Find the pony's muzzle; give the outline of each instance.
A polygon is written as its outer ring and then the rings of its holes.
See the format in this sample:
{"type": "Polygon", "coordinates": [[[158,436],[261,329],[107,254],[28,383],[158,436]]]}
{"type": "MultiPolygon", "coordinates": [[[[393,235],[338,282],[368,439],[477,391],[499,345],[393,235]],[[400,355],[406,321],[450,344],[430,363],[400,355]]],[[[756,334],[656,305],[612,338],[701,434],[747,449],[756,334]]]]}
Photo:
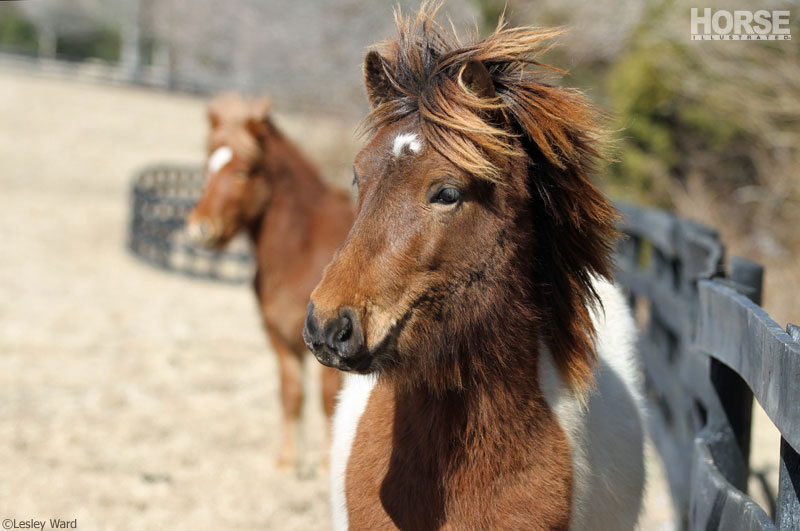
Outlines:
{"type": "Polygon", "coordinates": [[[194,245],[202,247],[206,247],[213,246],[219,238],[217,225],[209,218],[190,219],[186,227],[186,234],[190,242],[194,245]]]}
{"type": "Polygon", "coordinates": [[[322,364],[345,371],[359,370],[366,357],[364,346],[362,327],[358,316],[352,308],[340,308],[336,317],[330,319],[326,322],[320,322],[315,313],[313,302],[309,302],[303,333],[303,337],[307,346],[322,364]]]}

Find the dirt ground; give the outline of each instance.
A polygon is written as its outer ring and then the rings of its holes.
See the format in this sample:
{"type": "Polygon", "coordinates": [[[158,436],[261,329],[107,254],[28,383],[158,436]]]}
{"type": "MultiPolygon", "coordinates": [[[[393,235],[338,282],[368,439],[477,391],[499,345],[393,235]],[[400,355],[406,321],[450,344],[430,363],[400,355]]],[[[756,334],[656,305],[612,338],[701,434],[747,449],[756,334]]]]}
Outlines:
{"type": "MultiPolygon", "coordinates": [[[[307,401],[307,458],[300,470],[280,474],[273,465],[278,438],[279,416],[276,363],[263,334],[250,288],[195,280],[154,269],[131,256],[124,248],[130,180],[136,169],[155,162],[201,163],[205,133],[204,103],[201,99],[142,90],[85,84],[0,70],[0,158],[2,259],[0,263],[0,519],[77,519],[78,529],[248,529],[313,530],[330,528],[325,477],[315,466],[321,457],[324,425],[315,384],[307,401]]],[[[344,180],[355,143],[350,132],[353,126],[324,119],[282,116],[279,122],[330,172],[344,180]]],[[[650,456],[651,477],[641,529],[672,530],[670,505],[656,458],[650,456]]],[[[307,364],[312,385],[317,368],[315,362],[307,364]]]]}

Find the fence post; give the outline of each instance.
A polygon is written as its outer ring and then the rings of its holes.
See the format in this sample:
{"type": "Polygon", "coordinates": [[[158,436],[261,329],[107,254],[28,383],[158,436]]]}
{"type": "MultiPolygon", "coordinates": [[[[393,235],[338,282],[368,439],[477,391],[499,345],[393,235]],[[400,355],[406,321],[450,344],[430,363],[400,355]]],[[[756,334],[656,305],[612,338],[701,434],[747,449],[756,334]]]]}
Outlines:
{"type": "MultiPolygon", "coordinates": [[[[750,453],[753,394],[742,378],[733,370],[712,357],[710,361],[710,379],[719,398],[728,421],[734,433],[742,458],[743,467],[739,470],[730,470],[732,477],[728,478],[732,485],[746,493],[749,473],[749,457],[750,453]]],[[[732,256],[730,260],[730,271],[729,280],[734,283],[734,288],[758,305],[761,304],[763,273],[763,266],[755,262],[740,257],[732,256]]]]}
{"type": "MultiPolygon", "coordinates": [[[[779,486],[776,505],[777,509],[775,521],[779,530],[784,531],[800,529],[800,456],[782,436],[780,446],[779,486]]],[[[800,343],[800,327],[789,323],[786,328],[787,333],[796,341],[800,343]]]]}

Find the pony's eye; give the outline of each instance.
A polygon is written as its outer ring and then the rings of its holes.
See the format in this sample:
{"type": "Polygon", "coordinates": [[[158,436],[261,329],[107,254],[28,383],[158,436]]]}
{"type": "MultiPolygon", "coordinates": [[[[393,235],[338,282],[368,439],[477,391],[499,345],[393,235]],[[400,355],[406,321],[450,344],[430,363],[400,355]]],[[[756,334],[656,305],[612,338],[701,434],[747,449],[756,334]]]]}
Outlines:
{"type": "Polygon", "coordinates": [[[452,205],[458,202],[461,195],[459,190],[452,186],[443,186],[434,193],[429,200],[430,203],[436,203],[444,205],[452,205]]]}
{"type": "Polygon", "coordinates": [[[356,188],[360,188],[360,178],[358,174],[355,169],[354,167],[353,169],[353,178],[352,185],[356,187],[356,188]]]}

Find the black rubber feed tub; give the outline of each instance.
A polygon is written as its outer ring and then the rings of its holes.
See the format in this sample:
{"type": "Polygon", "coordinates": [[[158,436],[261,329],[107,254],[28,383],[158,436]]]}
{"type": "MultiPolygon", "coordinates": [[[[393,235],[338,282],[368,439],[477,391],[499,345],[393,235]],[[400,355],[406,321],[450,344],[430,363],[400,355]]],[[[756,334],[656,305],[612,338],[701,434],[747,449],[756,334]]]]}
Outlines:
{"type": "Polygon", "coordinates": [[[201,168],[170,165],[159,165],[146,168],[135,176],[131,191],[131,213],[128,237],[128,247],[136,256],[157,267],[191,276],[233,283],[240,283],[252,280],[254,272],[254,262],[249,245],[244,237],[238,235],[223,251],[214,251],[194,246],[185,234],[185,219],[200,196],[204,185],[204,174],[201,168]]]}

